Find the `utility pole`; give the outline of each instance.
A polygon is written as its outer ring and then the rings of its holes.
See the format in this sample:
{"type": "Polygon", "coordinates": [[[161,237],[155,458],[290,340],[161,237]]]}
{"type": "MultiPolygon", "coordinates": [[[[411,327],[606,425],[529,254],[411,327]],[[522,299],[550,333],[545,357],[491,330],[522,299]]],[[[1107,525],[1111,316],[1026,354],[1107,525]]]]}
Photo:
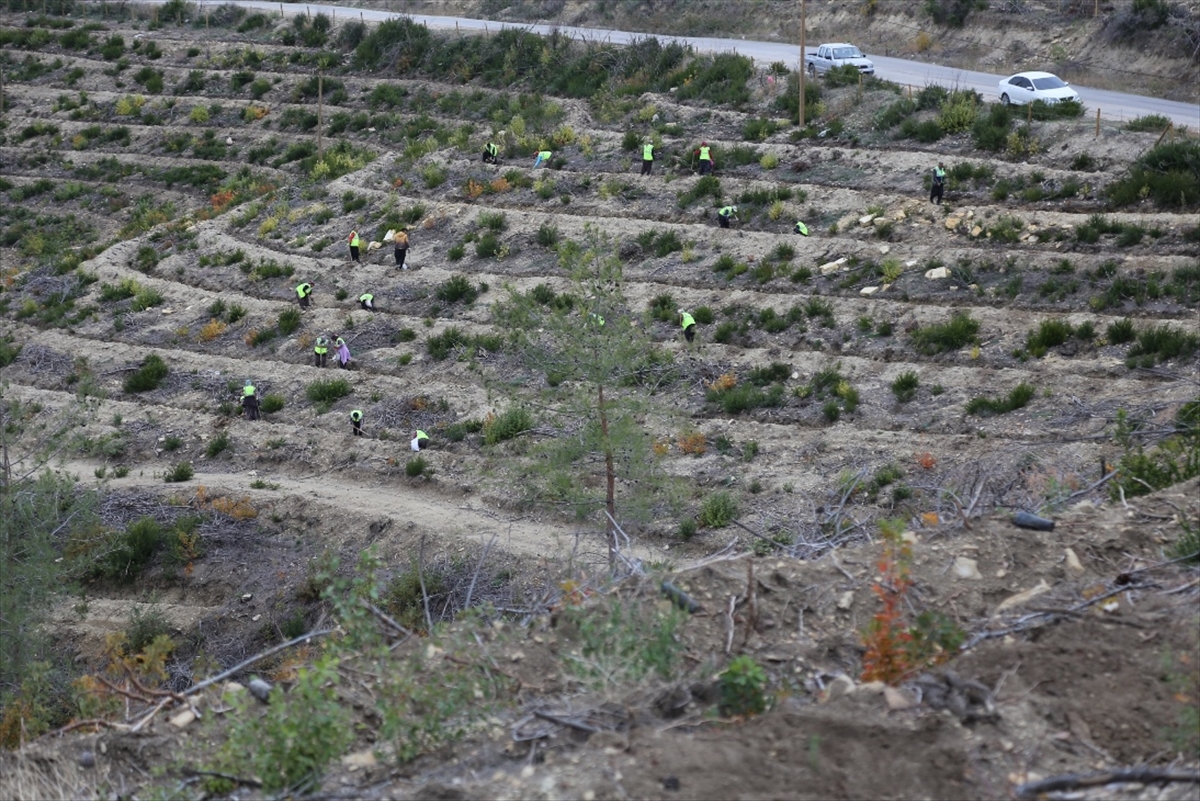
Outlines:
{"type": "Polygon", "coordinates": [[[805,24],[806,0],[801,0],[800,29],[800,48],[799,71],[799,127],[804,129],[805,123],[805,62],[806,58],[805,45],[805,24]]]}

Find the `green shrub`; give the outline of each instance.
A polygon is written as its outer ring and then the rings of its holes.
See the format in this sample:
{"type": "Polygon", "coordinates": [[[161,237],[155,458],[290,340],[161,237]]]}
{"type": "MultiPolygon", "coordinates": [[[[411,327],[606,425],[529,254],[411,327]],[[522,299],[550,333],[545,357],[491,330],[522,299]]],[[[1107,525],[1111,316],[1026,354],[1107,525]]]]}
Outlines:
{"type": "Polygon", "coordinates": [[[1160,144],[1143,154],[1129,170],[1126,176],[1110,184],[1106,190],[1111,203],[1116,206],[1133,205],[1148,197],[1162,208],[1188,208],[1200,204],[1200,141],[1188,139],[1160,144]]]}
{"type": "Polygon", "coordinates": [[[266,414],[274,413],[282,410],[285,406],[285,399],[280,394],[267,394],[262,399],[260,406],[261,411],[266,414]]]}
{"type": "Polygon", "coordinates": [[[515,406],[496,416],[490,417],[483,425],[484,442],[490,446],[513,438],[533,428],[534,423],[533,418],[529,411],[523,407],[515,406]]]}
{"type": "Polygon", "coordinates": [[[1141,132],[1152,132],[1157,133],[1165,130],[1171,123],[1171,119],[1163,115],[1155,114],[1140,116],[1125,124],[1125,129],[1130,131],[1141,132]]]}
{"type": "Polygon", "coordinates": [[[919,378],[916,372],[910,370],[903,373],[899,376],[891,383],[890,387],[898,402],[905,403],[911,401],[915,397],[919,382],[919,378]]]}
{"type": "Polygon", "coordinates": [[[719,179],[712,175],[706,175],[700,177],[692,187],[686,191],[679,193],[678,198],[678,203],[681,208],[687,208],[706,198],[711,198],[714,203],[719,202],[723,195],[719,179]]]}
{"type": "Polygon", "coordinates": [[[1005,148],[1012,121],[1012,113],[1009,108],[1000,104],[994,104],[989,107],[986,115],[977,115],[976,119],[972,126],[972,134],[974,143],[977,148],[985,151],[998,152],[1005,148]]]}
{"type": "Polygon", "coordinates": [[[287,693],[280,685],[272,690],[269,704],[261,715],[254,706],[258,704],[246,692],[242,695],[217,767],[258,778],[266,791],[273,793],[319,780],[329,763],[340,757],[353,741],[354,735],[350,711],[338,696],[336,686],[339,680],[336,657],[325,656],[309,667],[301,668],[293,685],[287,693]]]}
{"type": "Polygon", "coordinates": [[[109,579],[128,583],[136,578],[147,565],[164,540],[162,526],[152,517],[145,516],[129,524],[124,532],[114,537],[111,550],[106,554],[99,568],[100,574],[109,579]]]}
{"type": "Polygon", "coordinates": [[[315,404],[323,406],[329,406],[344,397],[350,394],[352,390],[350,384],[344,379],[326,379],[312,382],[306,388],[305,393],[308,400],[315,404]]]}
{"type": "Polygon", "coordinates": [[[724,528],[737,518],[739,510],[736,499],[727,492],[716,492],[709,496],[703,501],[697,520],[700,526],[707,528],[724,528]]]}
{"type": "Polygon", "coordinates": [[[488,230],[476,241],[475,251],[477,258],[488,258],[498,256],[502,251],[502,246],[496,233],[492,230],[488,230]]]}
{"type": "Polygon", "coordinates": [[[230,443],[227,431],[223,430],[209,442],[206,448],[206,456],[211,459],[216,457],[228,448],[230,443]]]}
{"type": "Polygon", "coordinates": [[[1137,338],[1133,321],[1128,318],[1123,319],[1112,323],[1106,328],[1106,337],[1111,344],[1118,345],[1134,341],[1137,338]]]}
{"type": "Polygon", "coordinates": [[[1032,331],[1027,335],[1025,349],[1036,358],[1042,358],[1049,349],[1063,344],[1074,335],[1074,327],[1065,319],[1043,320],[1036,331],[1032,331]]]}
{"type": "Polygon", "coordinates": [[[1171,325],[1163,324],[1144,329],[1138,333],[1137,340],[1127,353],[1127,364],[1131,366],[1146,360],[1151,364],[1155,362],[1165,362],[1175,358],[1186,358],[1200,348],[1200,336],[1194,333],[1171,325]]]}
{"type": "Polygon", "coordinates": [[[549,223],[544,223],[538,228],[537,239],[538,244],[544,247],[551,248],[555,247],[558,243],[559,239],[559,229],[555,226],[549,223]]]}
{"type": "Polygon", "coordinates": [[[973,398],[966,404],[966,413],[983,415],[992,414],[1003,414],[1024,407],[1035,395],[1035,387],[1021,381],[1005,398],[995,399],[981,396],[973,398]]]}
{"type": "Polygon", "coordinates": [[[742,655],[732,660],[726,670],[721,673],[718,679],[718,687],[720,695],[719,709],[723,716],[741,716],[746,717],[766,711],[769,699],[766,693],[767,678],[764,670],[749,655],[742,655]]]}
{"type": "Polygon", "coordinates": [[[912,335],[914,347],[920,352],[929,355],[957,350],[967,345],[976,343],[980,323],[965,312],[955,312],[947,323],[927,326],[918,329],[912,335]]]}
{"type": "Polygon", "coordinates": [[[449,327],[441,334],[430,337],[426,342],[427,351],[434,360],[439,361],[446,359],[455,349],[469,345],[471,340],[469,336],[456,327],[449,327]]]}
{"type": "Polygon", "coordinates": [[[277,328],[282,335],[289,335],[293,333],[300,327],[301,321],[301,313],[298,309],[292,308],[280,313],[277,322],[277,328]]]}
{"type": "Polygon", "coordinates": [[[169,369],[164,361],[156,354],[149,354],[143,360],[140,367],[134,372],[127,376],[123,383],[123,390],[128,393],[137,393],[155,390],[169,374],[169,369]]]}
{"type": "Polygon", "coordinates": [[[727,389],[709,389],[706,394],[706,401],[718,403],[726,414],[735,414],[761,407],[775,407],[782,406],[784,402],[784,387],[780,384],[775,384],[765,391],[751,384],[739,384],[727,389]]]}
{"type": "Polygon", "coordinates": [[[475,301],[479,293],[478,289],[474,286],[470,282],[465,276],[456,274],[436,287],[434,294],[436,298],[447,303],[454,303],[462,301],[469,305],[475,301]]]}
{"type": "Polygon", "coordinates": [[[1175,417],[1173,433],[1147,452],[1140,443],[1136,445],[1132,435],[1141,427],[1137,422],[1131,422],[1123,409],[1118,411],[1115,441],[1123,447],[1123,454],[1117,466],[1117,474],[1110,488],[1111,497],[1117,501],[1123,496],[1130,497],[1147,494],[1162,488],[1178,484],[1200,474],[1200,401],[1193,401],[1183,404],[1175,417]]]}
{"type": "Polygon", "coordinates": [[[164,476],[164,481],[168,483],[178,483],[185,482],[191,479],[194,474],[194,470],[190,462],[181,462],[174,465],[168,470],[164,476]]]}
{"type": "Polygon", "coordinates": [[[421,456],[416,456],[407,461],[405,467],[405,472],[408,477],[415,478],[424,475],[430,475],[432,471],[429,470],[427,460],[421,456]]]}

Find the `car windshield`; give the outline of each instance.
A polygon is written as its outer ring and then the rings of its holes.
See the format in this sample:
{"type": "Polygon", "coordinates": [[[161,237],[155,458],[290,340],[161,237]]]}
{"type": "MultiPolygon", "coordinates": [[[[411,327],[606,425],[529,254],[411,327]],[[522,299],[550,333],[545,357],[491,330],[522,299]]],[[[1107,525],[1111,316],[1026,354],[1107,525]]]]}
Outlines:
{"type": "Polygon", "coordinates": [[[863,57],[861,51],[856,47],[846,47],[842,48],[838,48],[834,50],[834,58],[842,59],[853,58],[859,58],[863,57]]]}
{"type": "Polygon", "coordinates": [[[1036,89],[1043,90],[1048,90],[1062,88],[1068,85],[1056,76],[1047,76],[1033,79],[1033,83],[1036,89]]]}

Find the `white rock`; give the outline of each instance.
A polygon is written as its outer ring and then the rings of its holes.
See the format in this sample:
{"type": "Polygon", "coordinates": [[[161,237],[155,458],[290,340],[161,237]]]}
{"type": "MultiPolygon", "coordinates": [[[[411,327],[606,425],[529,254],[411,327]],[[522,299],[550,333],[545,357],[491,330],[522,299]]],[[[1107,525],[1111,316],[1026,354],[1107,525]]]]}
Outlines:
{"type": "Polygon", "coordinates": [[[880,287],[876,286],[870,286],[860,289],[860,295],[869,296],[874,294],[879,291],[880,287]]]}
{"type": "Polygon", "coordinates": [[[170,718],[169,723],[179,729],[185,728],[196,720],[196,715],[192,710],[188,709],[182,711],[170,718]]]}
{"type": "Polygon", "coordinates": [[[819,271],[823,274],[828,274],[840,270],[848,261],[848,257],[842,257],[834,261],[828,262],[819,266],[819,271]]]}
{"type": "Polygon", "coordinates": [[[232,145],[233,141],[232,137],[227,137],[226,142],[225,140],[226,145],[232,145]]]}
{"type": "Polygon", "coordinates": [[[916,700],[906,692],[898,688],[886,686],[883,689],[884,698],[889,710],[895,711],[899,711],[911,709],[917,705],[916,700]]]}
{"type": "Polygon", "coordinates": [[[995,613],[999,613],[1007,609],[1024,604],[1035,597],[1050,590],[1050,585],[1042,578],[1038,584],[1029,589],[1011,596],[1000,603],[996,608],[995,613]]]}
{"type": "Polygon", "coordinates": [[[928,270],[924,273],[924,277],[928,279],[944,279],[949,277],[949,270],[945,267],[939,267],[928,270]]]}
{"type": "Polygon", "coordinates": [[[854,598],[854,591],[847,591],[840,596],[836,603],[837,608],[841,610],[849,610],[852,606],[854,598]]]}
{"type": "Polygon", "coordinates": [[[879,247],[879,251],[883,256],[890,252],[890,245],[880,245],[879,247]]]}
{"type": "Polygon", "coordinates": [[[875,217],[872,213],[858,218],[858,224],[861,226],[865,226],[871,224],[875,217]]]}
{"type": "Polygon", "coordinates": [[[1076,576],[1083,574],[1085,570],[1075,552],[1071,548],[1067,548],[1065,552],[1065,558],[1067,569],[1076,576]]]}
{"type": "Polygon", "coordinates": [[[914,259],[910,259],[904,263],[905,267],[910,269],[918,265],[918,261],[914,259]]]}
{"type": "Polygon", "coordinates": [[[376,765],[377,761],[373,749],[367,749],[362,751],[350,753],[342,757],[342,764],[352,769],[359,767],[371,767],[376,765]]]}
{"type": "Polygon", "coordinates": [[[961,579],[974,580],[981,580],[982,577],[978,569],[976,560],[961,556],[956,558],[954,565],[955,574],[961,579]]]}

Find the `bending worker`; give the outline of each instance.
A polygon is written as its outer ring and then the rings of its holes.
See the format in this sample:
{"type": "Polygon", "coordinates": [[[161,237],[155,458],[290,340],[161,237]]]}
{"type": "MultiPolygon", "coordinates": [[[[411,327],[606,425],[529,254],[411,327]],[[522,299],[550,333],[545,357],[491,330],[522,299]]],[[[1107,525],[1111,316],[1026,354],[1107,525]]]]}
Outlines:
{"type": "Polygon", "coordinates": [[[313,284],[309,282],[304,282],[296,287],[296,291],[300,308],[305,309],[309,308],[311,297],[313,290],[313,284]]]}
{"type": "Polygon", "coordinates": [[[429,436],[423,431],[418,429],[413,432],[413,438],[410,443],[410,447],[412,451],[417,452],[427,447],[429,442],[429,436]]]}
{"type": "Polygon", "coordinates": [[[368,292],[360,295],[358,299],[363,310],[374,311],[373,300],[374,295],[368,292]]]}
{"type": "Polygon", "coordinates": [[[686,340],[689,344],[694,341],[696,329],[696,322],[692,315],[680,308],[678,312],[681,327],[686,340]]]}
{"type": "Polygon", "coordinates": [[[359,409],[355,409],[350,413],[350,417],[352,424],[352,436],[363,436],[362,427],[363,412],[359,409]]]}
{"type": "Polygon", "coordinates": [[[721,228],[729,228],[729,222],[731,218],[736,216],[738,212],[738,206],[726,206],[718,209],[718,221],[721,228]]]}

